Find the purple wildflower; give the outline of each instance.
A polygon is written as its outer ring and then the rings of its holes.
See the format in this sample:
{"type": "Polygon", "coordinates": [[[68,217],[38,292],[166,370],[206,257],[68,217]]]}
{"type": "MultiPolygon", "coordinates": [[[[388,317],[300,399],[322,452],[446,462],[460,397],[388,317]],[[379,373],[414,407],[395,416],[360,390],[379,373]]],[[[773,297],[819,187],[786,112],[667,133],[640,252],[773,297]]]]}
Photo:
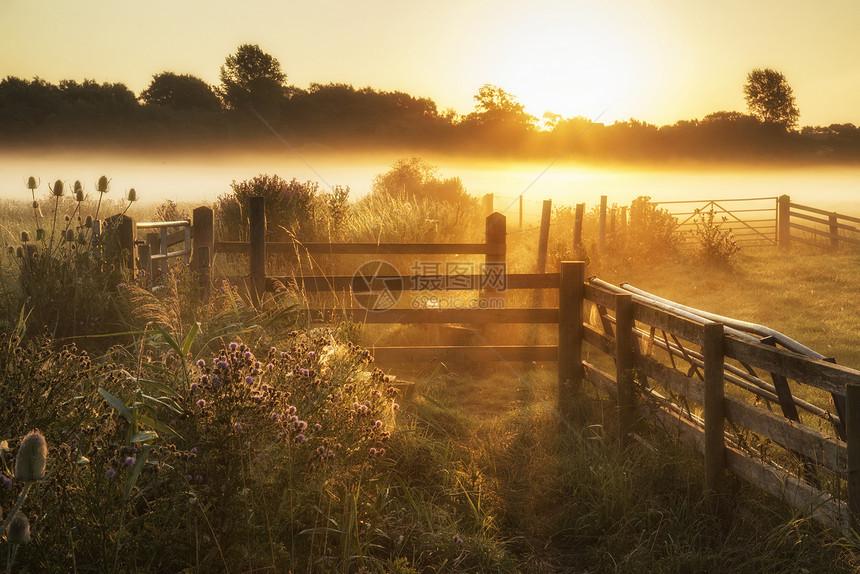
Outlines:
{"type": "Polygon", "coordinates": [[[238,343],[234,342],[232,342],[229,344],[229,348],[231,351],[235,351],[238,347],[238,343]]]}
{"type": "Polygon", "coordinates": [[[239,433],[241,432],[243,427],[242,427],[241,423],[238,422],[233,425],[233,429],[235,433],[239,433]]]}
{"type": "Polygon", "coordinates": [[[205,408],[206,404],[206,401],[203,399],[199,399],[196,404],[197,404],[197,406],[201,408],[205,408]]]}
{"type": "Polygon", "coordinates": [[[297,410],[295,406],[289,406],[288,411],[289,414],[291,415],[295,414],[296,410],[297,410]]]}
{"type": "Polygon", "coordinates": [[[273,363],[269,363],[266,365],[266,369],[270,372],[273,371],[274,367],[274,365],[273,363]]]}
{"type": "Polygon", "coordinates": [[[382,424],[383,424],[381,420],[376,420],[374,424],[374,425],[377,429],[380,428],[381,428],[382,424]]]}
{"type": "Polygon", "coordinates": [[[0,484],[5,487],[11,487],[12,485],[12,480],[4,474],[0,474],[0,484]]]}
{"type": "Polygon", "coordinates": [[[249,375],[250,376],[246,376],[245,381],[246,384],[250,385],[254,383],[254,379],[253,377],[249,375]]]}
{"type": "Polygon", "coordinates": [[[309,351],[308,353],[308,357],[314,359],[312,358],[316,358],[317,355],[316,354],[314,351],[309,351]]]}
{"type": "Polygon", "coordinates": [[[253,357],[252,353],[250,351],[246,351],[243,356],[247,360],[251,360],[253,357]]]}
{"type": "Polygon", "coordinates": [[[463,539],[458,535],[456,537],[455,535],[454,542],[457,544],[461,544],[463,543],[463,539]]]}
{"type": "Polygon", "coordinates": [[[301,434],[296,435],[295,440],[298,443],[303,443],[306,439],[305,435],[300,433],[301,434]]]}
{"type": "Polygon", "coordinates": [[[192,454],[196,455],[198,451],[197,452],[197,447],[192,447],[189,452],[192,454]]]}
{"type": "Polygon", "coordinates": [[[299,430],[303,430],[307,428],[307,423],[304,421],[300,420],[295,423],[296,428],[299,430]]]}
{"type": "Polygon", "coordinates": [[[192,391],[196,391],[198,387],[198,383],[194,382],[190,385],[190,390],[192,391]]]}
{"type": "Polygon", "coordinates": [[[307,377],[309,376],[309,370],[304,368],[300,368],[299,371],[299,372],[302,376],[307,377]]]}
{"type": "Polygon", "coordinates": [[[322,429],[322,425],[318,423],[315,423],[314,427],[316,431],[320,431],[322,429]]]}
{"type": "Polygon", "coordinates": [[[116,471],[112,468],[109,468],[106,472],[105,474],[106,478],[110,479],[114,477],[116,475],[116,471]]]}
{"type": "Polygon", "coordinates": [[[130,467],[134,465],[136,461],[134,457],[129,456],[125,459],[124,464],[128,467],[130,467]]]}
{"type": "Polygon", "coordinates": [[[377,453],[377,449],[373,447],[372,446],[369,450],[369,454],[374,457],[377,453]]]}
{"type": "Polygon", "coordinates": [[[202,368],[201,369],[205,367],[205,362],[203,359],[199,359],[196,364],[197,364],[198,368],[202,368]]]}

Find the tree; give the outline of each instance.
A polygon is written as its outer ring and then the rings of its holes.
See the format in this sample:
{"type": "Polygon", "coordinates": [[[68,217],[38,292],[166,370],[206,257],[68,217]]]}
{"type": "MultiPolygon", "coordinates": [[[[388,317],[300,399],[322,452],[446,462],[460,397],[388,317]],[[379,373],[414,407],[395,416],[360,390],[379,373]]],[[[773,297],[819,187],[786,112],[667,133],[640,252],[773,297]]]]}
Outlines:
{"type": "Polygon", "coordinates": [[[781,125],[787,129],[793,129],[798,123],[799,113],[792,90],[783,74],[774,70],[768,68],[764,69],[755,69],[748,74],[746,83],[743,89],[748,108],[751,114],[766,122],[781,125]]]}
{"type": "Polygon", "coordinates": [[[238,47],[235,54],[228,55],[220,71],[220,93],[227,107],[234,110],[254,110],[263,115],[270,116],[277,113],[280,103],[285,99],[286,81],[286,74],[282,72],[279,61],[262,50],[258,45],[245,44],[238,47]]]}
{"type": "Polygon", "coordinates": [[[140,99],[147,104],[159,105],[179,110],[196,110],[216,111],[220,109],[220,100],[211,87],[198,77],[186,74],[180,75],[170,72],[163,72],[154,76],[150,84],[140,95],[140,99]]]}
{"type": "Polygon", "coordinates": [[[497,86],[485,83],[474,97],[476,110],[471,116],[479,125],[496,124],[513,124],[527,130],[534,128],[537,119],[525,112],[524,104],[519,103],[516,97],[497,86]]]}

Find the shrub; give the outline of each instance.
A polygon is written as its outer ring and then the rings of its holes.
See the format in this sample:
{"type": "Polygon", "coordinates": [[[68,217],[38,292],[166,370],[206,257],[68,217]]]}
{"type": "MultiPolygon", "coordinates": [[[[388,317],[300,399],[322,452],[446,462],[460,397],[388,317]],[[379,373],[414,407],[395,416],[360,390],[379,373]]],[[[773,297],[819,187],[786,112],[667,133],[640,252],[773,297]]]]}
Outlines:
{"type": "Polygon", "coordinates": [[[718,222],[713,206],[707,212],[697,208],[694,220],[695,229],[690,231],[698,242],[700,256],[705,263],[711,265],[725,266],[730,265],[735,255],[742,250],[735,240],[733,232],[730,228],[721,227],[727,219],[723,217],[718,222]]]}

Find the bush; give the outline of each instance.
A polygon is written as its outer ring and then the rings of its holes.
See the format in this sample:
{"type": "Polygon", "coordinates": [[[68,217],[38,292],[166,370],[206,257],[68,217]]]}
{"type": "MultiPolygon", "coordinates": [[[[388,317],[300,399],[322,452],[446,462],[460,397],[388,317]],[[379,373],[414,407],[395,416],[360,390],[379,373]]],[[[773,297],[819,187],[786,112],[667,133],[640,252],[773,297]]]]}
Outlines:
{"type": "Polygon", "coordinates": [[[735,255],[742,250],[736,242],[732,230],[721,226],[728,219],[724,216],[719,222],[716,218],[715,211],[712,206],[709,211],[704,212],[700,209],[696,209],[696,214],[694,219],[695,227],[691,232],[698,242],[700,256],[705,263],[710,265],[729,266],[735,255]]]}
{"type": "Polygon", "coordinates": [[[300,184],[295,178],[288,182],[276,175],[261,175],[252,179],[232,183],[233,194],[219,197],[214,207],[218,214],[219,232],[222,237],[233,239],[247,239],[249,198],[255,196],[265,197],[267,226],[267,238],[271,241],[286,241],[290,236],[308,242],[336,232],[346,219],[346,205],[349,189],[336,186],[328,193],[320,191],[318,183],[309,181],[300,184]]]}

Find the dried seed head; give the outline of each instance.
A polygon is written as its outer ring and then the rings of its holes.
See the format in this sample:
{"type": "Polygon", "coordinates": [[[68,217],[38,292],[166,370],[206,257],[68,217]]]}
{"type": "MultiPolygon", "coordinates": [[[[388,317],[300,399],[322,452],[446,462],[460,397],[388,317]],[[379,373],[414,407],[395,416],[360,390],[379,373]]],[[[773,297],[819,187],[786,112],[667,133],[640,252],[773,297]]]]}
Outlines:
{"type": "Polygon", "coordinates": [[[44,478],[45,472],[47,453],[47,447],[45,439],[43,435],[37,431],[32,431],[25,436],[20,445],[16,459],[15,478],[17,481],[26,482],[38,481],[44,478]]]}
{"type": "Polygon", "coordinates": [[[35,209],[39,209],[39,204],[37,200],[33,200],[32,204],[32,208],[35,209]]]}
{"type": "Polygon", "coordinates": [[[64,192],[64,185],[62,181],[58,179],[54,184],[54,185],[51,189],[52,194],[57,197],[61,197],[64,192]]]}
{"type": "Polygon", "coordinates": [[[93,219],[91,215],[88,215],[85,220],[84,223],[84,227],[88,229],[91,229],[93,225],[93,219]]]}
{"type": "Polygon", "coordinates": [[[80,203],[84,201],[85,199],[84,191],[81,189],[76,189],[75,192],[75,200],[80,203]]]}
{"type": "Polygon", "coordinates": [[[20,512],[18,511],[10,523],[7,530],[7,539],[10,544],[27,544],[30,540],[30,526],[28,518],[20,512]]]}
{"type": "Polygon", "coordinates": [[[97,185],[97,191],[102,194],[107,192],[109,189],[109,179],[104,175],[99,178],[97,185]]]}
{"type": "Polygon", "coordinates": [[[77,236],[77,243],[81,245],[85,245],[86,243],[86,236],[84,232],[80,231],[77,236]]]}
{"type": "Polygon", "coordinates": [[[38,184],[36,178],[32,176],[29,176],[27,184],[27,188],[31,190],[35,190],[38,186],[38,184]]]}
{"type": "Polygon", "coordinates": [[[66,224],[70,223],[71,219],[72,218],[68,215],[65,215],[64,218],[66,224]]]}
{"type": "Polygon", "coordinates": [[[76,239],[75,238],[74,230],[70,229],[67,229],[65,233],[65,241],[68,242],[72,242],[76,239]]]}
{"type": "Polygon", "coordinates": [[[25,243],[29,242],[30,238],[29,232],[25,230],[21,232],[21,240],[24,244],[25,243]]]}
{"type": "Polygon", "coordinates": [[[16,256],[23,259],[24,255],[23,247],[21,246],[17,246],[16,251],[16,256]]]}
{"type": "Polygon", "coordinates": [[[128,190],[127,196],[127,200],[131,203],[137,201],[137,194],[136,189],[132,188],[128,190]]]}
{"type": "Polygon", "coordinates": [[[36,231],[36,241],[40,241],[44,240],[45,236],[45,230],[42,228],[38,228],[36,231]]]}
{"type": "Polygon", "coordinates": [[[82,184],[80,181],[81,180],[76,180],[73,188],[75,193],[77,193],[79,191],[83,191],[82,184]]]}

